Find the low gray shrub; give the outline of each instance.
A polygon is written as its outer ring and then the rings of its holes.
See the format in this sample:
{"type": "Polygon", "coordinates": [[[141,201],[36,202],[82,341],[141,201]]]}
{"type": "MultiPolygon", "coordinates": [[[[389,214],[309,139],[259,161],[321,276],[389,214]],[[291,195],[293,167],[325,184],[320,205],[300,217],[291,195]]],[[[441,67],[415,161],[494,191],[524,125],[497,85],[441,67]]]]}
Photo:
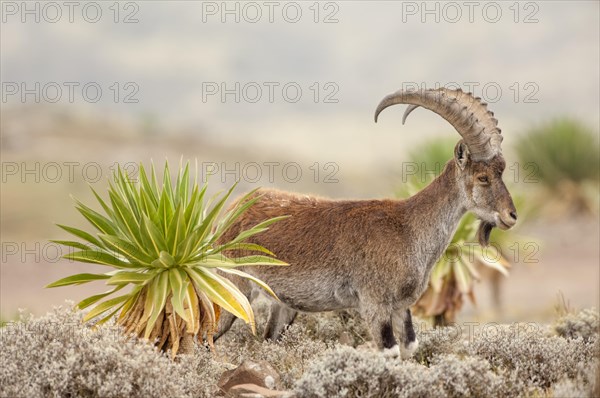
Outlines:
{"type": "Polygon", "coordinates": [[[20,321],[7,324],[0,331],[0,397],[90,397],[164,397],[168,396],[187,397],[213,397],[216,391],[215,384],[219,374],[224,370],[223,366],[213,360],[211,354],[200,348],[194,355],[182,356],[180,362],[174,362],[147,343],[123,335],[120,328],[113,325],[102,326],[95,330],[81,324],[82,313],[60,307],[42,317],[22,316],[20,321]]]}
{"type": "Polygon", "coordinates": [[[578,371],[578,376],[574,379],[563,379],[552,386],[552,396],[556,398],[567,398],[571,397],[578,398],[587,397],[592,398],[596,398],[600,396],[600,363],[596,360],[595,363],[591,365],[585,364],[580,364],[578,371]]]}
{"type": "Polygon", "coordinates": [[[450,397],[515,397],[533,393],[534,389],[518,378],[514,372],[493,372],[489,362],[479,357],[450,354],[442,354],[433,358],[430,368],[430,375],[440,386],[441,396],[450,397]]]}
{"type": "Polygon", "coordinates": [[[222,372],[246,360],[265,360],[281,373],[282,388],[294,390],[297,397],[480,397],[534,396],[555,397],[581,395],[591,397],[600,396],[598,365],[599,337],[593,326],[594,314],[586,311],[560,318],[552,328],[530,324],[492,325],[470,335],[455,328],[428,329],[416,328],[420,345],[412,360],[387,359],[376,351],[339,345],[337,339],[351,326],[355,344],[369,339],[362,320],[337,314],[302,315],[286,332],[280,342],[262,341],[260,337],[269,306],[259,303],[256,309],[258,336],[252,335],[248,326],[239,321],[216,343],[217,355],[213,355],[201,346],[191,355],[184,355],[174,362],[145,342],[124,336],[119,327],[109,324],[94,330],[81,323],[82,313],[61,307],[42,317],[23,316],[19,322],[9,323],[0,330],[0,397],[165,397],[214,397],[218,393],[216,384],[222,372]]]}
{"type": "Polygon", "coordinates": [[[309,398],[316,397],[395,397],[399,396],[398,387],[404,385],[411,390],[412,396],[426,396],[428,379],[423,373],[428,372],[427,368],[414,362],[403,362],[391,359],[387,359],[378,352],[359,350],[349,347],[340,347],[324,354],[320,360],[315,362],[295,385],[294,392],[297,396],[309,398]],[[423,382],[419,384],[417,381],[422,378],[423,382]],[[411,388],[417,385],[417,389],[411,388]]]}
{"type": "Polygon", "coordinates": [[[427,367],[412,361],[402,361],[395,359],[387,359],[378,352],[355,350],[346,346],[328,352],[305,373],[295,386],[294,393],[299,397],[315,398],[328,397],[359,397],[364,398],[397,397],[497,397],[518,396],[526,390],[525,384],[514,380],[507,379],[493,372],[488,362],[478,357],[463,357],[453,354],[438,355],[432,358],[431,366],[427,367]]]}
{"type": "Polygon", "coordinates": [[[579,376],[579,363],[590,364],[595,358],[597,335],[591,341],[586,341],[582,338],[566,339],[556,336],[548,335],[547,330],[531,325],[514,324],[509,326],[505,325],[498,325],[491,329],[487,329],[485,333],[477,332],[467,348],[469,355],[481,357],[489,362],[493,370],[500,372],[515,372],[518,379],[527,382],[531,387],[544,389],[564,378],[574,379],[579,376]]]}
{"type": "Polygon", "coordinates": [[[554,330],[557,335],[567,338],[581,338],[587,341],[593,339],[598,335],[600,326],[600,317],[598,311],[593,308],[589,309],[585,309],[577,313],[567,313],[557,319],[554,325],[554,330]]]}
{"type": "Polygon", "coordinates": [[[435,356],[443,354],[458,354],[464,352],[463,335],[462,330],[452,327],[445,327],[432,329],[419,328],[417,332],[417,337],[419,345],[413,356],[416,361],[424,365],[429,366],[435,356]]]}

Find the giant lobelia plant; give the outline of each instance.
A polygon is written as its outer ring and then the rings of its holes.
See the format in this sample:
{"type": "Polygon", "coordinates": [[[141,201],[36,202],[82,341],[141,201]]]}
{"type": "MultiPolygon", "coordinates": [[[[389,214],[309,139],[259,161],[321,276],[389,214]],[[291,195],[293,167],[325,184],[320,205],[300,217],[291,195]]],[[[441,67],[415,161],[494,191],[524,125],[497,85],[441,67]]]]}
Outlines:
{"type": "Polygon", "coordinates": [[[92,189],[105,214],[98,212],[78,201],[76,208],[95,229],[93,233],[63,225],[57,226],[84,241],[58,240],[53,241],[73,249],[63,257],[69,260],[105,265],[112,270],[104,273],[82,273],[63,278],[46,287],[55,287],[86,283],[101,280],[111,287],[107,292],[86,298],[77,304],[79,310],[94,306],[84,317],[84,321],[97,319],[96,325],[102,324],[117,314],[117,322],[128,333],[151,340],[162,350],[171,349],[173,358],[181,348],[181,352],[188,352],[192,349],[194,336],[205,337],[211,346],[221,308],[248,322],[254,332],[254,314],[247,297],[223,274],[233,274],[250,280],[275,297],[275,294],[264,282],[236,268],[244,266],[269,265],[287,265],[267,249],[256,244],[246,243],[246,239],[265,230],[282,217],[270,219],[239,233],[233,240],[223,243],[219,239],[247,209],[261,197],[251,198],[254,191],[249,193],[233,207],[223,213],[224,207],[236,184],[225,193],[217,194],[205,203],[207,182],[200,188],[196,182],[190,184],[189,164],[179,170],[176,180],[172,185],[168,162],[160,185],[153,165],[149,176],[141,164],[136,182],[120,168],[115,171],[108,190],[109,201],[105,201],[92,189]],[[235,253],[262,253],[237,257],[235,253]]]}

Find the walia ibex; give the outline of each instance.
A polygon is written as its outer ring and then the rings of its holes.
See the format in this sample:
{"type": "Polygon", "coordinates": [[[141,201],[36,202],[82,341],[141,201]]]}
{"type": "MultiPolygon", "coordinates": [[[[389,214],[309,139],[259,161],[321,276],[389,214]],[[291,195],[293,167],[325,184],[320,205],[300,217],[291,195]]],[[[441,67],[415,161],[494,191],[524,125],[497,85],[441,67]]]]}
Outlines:
{"type": "MultiPolygon", "coordinates": [[[[454,158],[448,161],[440,175],[421,192],[405,200],[333,200],[272,190],[256,191],[262,198],[245,213],[224,239],[269,218],[285,215],[289,217],[272,225],[268,231],[254,236],[251,241],[268,248],[290,265],[286,267],[262,266],[244,269],[267,283],[282,301],[273,300],[271,313],[264,334],[265,338],[275,339],[294,319],[298,311],[310,312],[357,309],[369,326],[377,346],[389,355],[409,355],[417,346],[409,307],[417,301],[427,286],[431,269],[448,245],[461,218],[468,211],[475,213],[481,221],[478,233],[480,244],[487,245],[492,227],[508,229],[516,223],[517,215],[512,199],[502,179],[505,164],[500,147],[502,139],[496,120],[481,99],[463,91],[442,88],[411,91],[400,90],[384,98],[375,111],[375,121],[382,110],[394,104],[410,104],[404,115],[403,122],[414,109],[422,107],[437,113],[449,122],[462,137],[454,148],[454,158]],[[400,348],[394,336],[395,328],[402,343],[400,348]]],[[[234,319],[233,315],[222,313],[217,338],[229,329],[234,319]]],[[[246,280],[233,280],[249,298],[254,287],[246,280]]]]}

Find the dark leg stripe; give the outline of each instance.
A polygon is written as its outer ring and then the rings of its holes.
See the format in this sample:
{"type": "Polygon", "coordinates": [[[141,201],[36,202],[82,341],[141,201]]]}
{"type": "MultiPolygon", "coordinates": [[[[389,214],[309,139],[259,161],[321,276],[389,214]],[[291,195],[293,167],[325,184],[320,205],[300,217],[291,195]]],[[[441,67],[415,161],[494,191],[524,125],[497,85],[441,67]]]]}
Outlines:
{"type": "Polygon", "coordinates": [[[386,348],[391,348],[397,344],[395,339],[394,337],[393,330],[391,322],[388,321],[382,325],[381,332],[383,347],[386,348]]]}
{"type": "Polygon", "coordinates": [[[409,346],[408,345],[416,340],[416,335],[413,326],[411,313],[409,308],[407,311],[404,324],[405,330],[406,341],[405,342],[405,346],[409,346]]]}

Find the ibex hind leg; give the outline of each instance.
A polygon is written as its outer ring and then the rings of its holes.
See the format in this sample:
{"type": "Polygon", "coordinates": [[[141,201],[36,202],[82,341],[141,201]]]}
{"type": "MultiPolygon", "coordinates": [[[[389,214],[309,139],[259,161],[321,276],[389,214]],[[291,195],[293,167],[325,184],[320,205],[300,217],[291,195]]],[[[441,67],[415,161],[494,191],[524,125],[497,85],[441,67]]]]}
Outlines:
{"type": "Polygon", "coordinates": [[[282,333],[293,323],[298,313],[298,312],[289,307],[281,303],[275,302],[271,302],[270,313],[264,332],[263,336],[265,340],[279,341],[282,337],[282,333]]]}

